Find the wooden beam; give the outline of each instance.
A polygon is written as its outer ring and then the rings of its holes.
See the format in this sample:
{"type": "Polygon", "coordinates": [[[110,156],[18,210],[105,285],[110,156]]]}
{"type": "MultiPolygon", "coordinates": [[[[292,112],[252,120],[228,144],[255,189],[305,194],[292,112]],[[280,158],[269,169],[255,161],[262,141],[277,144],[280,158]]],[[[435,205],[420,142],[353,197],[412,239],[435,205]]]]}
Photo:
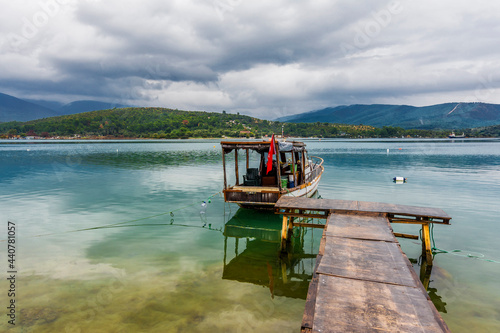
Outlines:
{"type": "Polygon", "coordinates": [[[293,226],[303,227],[318,228],[324,229],[325,225],[321,224],[306,223],[302,222],[295,222],[294,221],[293,226]]]}
{"type": "Polygon", "coordinates": [[[324,219],[328,218],[328,214],[322,215],[324,214],[314,213],[302,213],[304,214],[296,213],[280,212],[277,214],[287,215],[285,216],[294,217],[302,217],[313,218],[324,219]]]}
{"type": "Polygon", "coordinates": [[[412,215],[407,215],[410,217],[393,217],[389,216],[390,221],[394,223],[424,223],[445,224],[449,225],[449,219],[440,219],[429,217],[418,217],[412,218],[411,219],[412,215]]]}
{"type": "Polygon", "coordinates": [[[409,239],[413,239],[418,240],[419,236],[415,235],[401,233],[397,233],[395,232],[393,233],[395,237],[405,238],[409,239]]]}
{"type": "Polygon", "coordinates": [[[435,223],[444,224],[441,222],[433,221],[429,220],[425,220],[421,219],[422,220],[412,219],[397,219],[393,218],[389,220],[391,221],[389,222],[393,223],[412,224],[424,224],[435,223]]]}

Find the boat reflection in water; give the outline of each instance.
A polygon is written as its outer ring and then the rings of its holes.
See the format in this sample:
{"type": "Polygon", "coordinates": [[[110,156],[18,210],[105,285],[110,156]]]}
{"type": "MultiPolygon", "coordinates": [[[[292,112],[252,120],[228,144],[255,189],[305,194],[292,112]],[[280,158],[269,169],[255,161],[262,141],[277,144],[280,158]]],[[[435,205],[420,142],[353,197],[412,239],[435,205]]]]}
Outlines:
{"type": "Polygon", "coordinates": [[[306,253],[304,249],[305,242],[312,246],[311,240],[313,229],[295,228],[294,232],[293,247],[286,258],[280,257],[279,252],[282,220],[280,216],[266,211],[258,211],[240,208],[232,218],[224,226],[224,260],[223,279],[245,282],[268,287],[270,291],[271,297],[278,296],[284,296],[294,298],[306,299],[309,283],[312,277],[319,240],[315,249],[306,253]],[[305,241],[305,236],[310,233],[309,241],[305,241]]]}
{"type": "MultiPolygon", "coordinates": [[[[240,208],[230,220],[224,225],[224,256],[223,279],[225,279],[254,284],[269,288],[271,296],[284,296],[293,298],[306,299],[309,285],[314,271],[315,263],[323,230],[310,228],[295,227],[291,246],[287,248],[288,252],[286,256],[280,255],[280,248],[282,217],[267,211],[263,211],[240,208]]],[[[429,296],[439,312],[447,313],[446,304],[439,295],[437,289],[429,286],[431,281],[432,266],[426,265],[422,258],[409,258],[415,270],[420,273],[420,279],[429,296]]],[[[441,274],[442,269],[436,267],[435,274],[441,274]]]]}

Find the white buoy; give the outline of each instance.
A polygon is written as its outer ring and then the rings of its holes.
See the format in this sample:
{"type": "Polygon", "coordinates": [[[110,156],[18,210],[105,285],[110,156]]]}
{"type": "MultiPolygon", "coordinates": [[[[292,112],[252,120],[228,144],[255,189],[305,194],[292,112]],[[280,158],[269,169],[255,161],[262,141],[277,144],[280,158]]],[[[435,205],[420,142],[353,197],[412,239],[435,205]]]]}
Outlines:
{"type": "Polygon", "coordinates": [[[398,176],[396,177],[395,178],[394,176],[393,181],[399,183],[408,181],[407,180],[407,178],[402,177],[398,176]]]}

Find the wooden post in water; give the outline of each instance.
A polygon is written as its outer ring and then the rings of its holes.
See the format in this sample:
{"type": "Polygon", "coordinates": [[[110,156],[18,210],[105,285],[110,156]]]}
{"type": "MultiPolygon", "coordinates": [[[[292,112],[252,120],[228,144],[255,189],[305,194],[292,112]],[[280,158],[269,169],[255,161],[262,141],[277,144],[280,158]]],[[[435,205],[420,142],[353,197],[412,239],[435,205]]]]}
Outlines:
{"type": "Polygon", "coordinates": [[[281,246],[280,248],[281,252],[286,252],[287,248],[287,243],[293,233],[294,220],[294,216],[290,216],[284,215],[283,218],[282,228],[281,237],[281,246]]]}
{"type": "Polygon", "coordinates": [[[420,280],[426,291],[427,289],[428,291],[430,281],[430,277],[432,270],[432,265],[428,265],[425,261],[421,263],[420,270],[420,280]]]}
{"type": "Polygon", "coordinates": [[[289,219],[288,228],[288,232],[287,234],[289,238],[293,235],[293,225],[295,217],[291,216],[289,219]]]}
{"type": "Polygon", "coordinates": [[[289,216],[285,215],[283,217],[282,227],[281,238],[281,244],[280,249],[282,252],[286,250],[286,244],[288,236],[288,217],[289,216]]]}
{"type": "Polygon", "coordinates": [[[422,223],[422,255],[425,256],[425,259],[428,266],[432,266],[432,260],[433,260],[431,244],[430,238],[429,223],[422,223]]]}
{"type": "Polygon", "coordinates": [[[282,279],[284,284],[288,283],[286,267],[286,263],[283,261],[285,260],[281,260],[281,267],[282,279]]]}

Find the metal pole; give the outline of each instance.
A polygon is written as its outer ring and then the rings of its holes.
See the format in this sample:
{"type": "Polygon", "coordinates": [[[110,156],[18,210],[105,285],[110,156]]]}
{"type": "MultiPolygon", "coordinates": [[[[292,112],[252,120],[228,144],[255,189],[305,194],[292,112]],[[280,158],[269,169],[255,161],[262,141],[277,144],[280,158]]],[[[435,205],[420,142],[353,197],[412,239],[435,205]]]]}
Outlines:
{"type": "Polygon", "coordinates": [[[236,180],[236,184],[234,185],[238,185],[239,183],[239,178],[238,161],[238,150],[239,149],[235,148],[235,166],[236,180]]]}
{"type": "Polygon", "coordinates": [[[222,158],[223,164],[224,180],[224,189],[227,189],[227,182],[226,171],[225,154],[224,149],[222,149],[222,158]]]}
{"type": "Polygon", "coordinates": [[[280,158],[279,145],[275,145],[276,156],[277,168],[277,177],[278,187],[281,191],[281,167],[280,158]]]}

